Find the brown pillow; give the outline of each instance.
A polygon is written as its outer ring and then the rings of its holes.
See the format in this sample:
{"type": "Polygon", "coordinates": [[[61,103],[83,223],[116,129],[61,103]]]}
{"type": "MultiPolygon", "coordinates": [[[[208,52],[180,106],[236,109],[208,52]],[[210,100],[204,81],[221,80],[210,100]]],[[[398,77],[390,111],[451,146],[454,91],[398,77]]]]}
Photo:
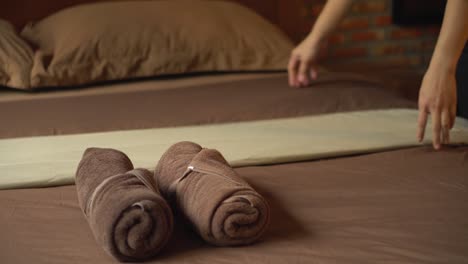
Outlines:
{"type": "Polygon", "coordinates": [[[34,24],[30,24],[23,29],[22,36],[37,45],[40,49],[36,52],[31,81],[32,87],[62,85],[74,85],[100,81],[159,75],[187,73],[192,72],[270,70],[285,69],[292,45],[291,41],[277,28],[247,8],[228,1],[172,0],[170,1],[134,1],[97,3],[77,6],[60,11],[34,24]]]}
{"type": "Polygon", "coordinates": [[[14,88],[27,88],[29,85],[30,74],[32,63],[33,52],[26,42],[19,37],[14,28],[9,22],[0,19],[0,86],[6,86],[14,88]]]}

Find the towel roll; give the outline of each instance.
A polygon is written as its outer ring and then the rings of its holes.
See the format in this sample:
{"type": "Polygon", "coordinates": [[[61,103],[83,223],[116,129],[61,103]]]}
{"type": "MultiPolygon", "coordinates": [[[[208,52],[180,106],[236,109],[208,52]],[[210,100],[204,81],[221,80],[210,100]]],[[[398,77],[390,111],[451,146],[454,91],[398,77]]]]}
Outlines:
{"type": "Polygon", "coordinates": [[[155,170],[154,176],[163,195],[170,199],[192,225],[201,237],[208,243],[219,246],[230,246],[250,244],[261,237],[269,223],[270,210],[266,200],[258,193],[233,170],[218,150],[204,149],[200,146],[191,142],[180,142],[170,147],[162,156],[155,170]]]}
{"type": "Polygon", "coordinates": [[[85,151],[76,173],[76,185],[80,207],[84,213],[96,240],[108,253],[121,261],[141,261],[155,256],[166,244],[172,232],[173,226],[173,218],[171,210],[165,199],[161,196],[152,177],[152,173],[144,169],[134,169],[130,159],[122,152],[111,149],[90,148],[85,151]]]}

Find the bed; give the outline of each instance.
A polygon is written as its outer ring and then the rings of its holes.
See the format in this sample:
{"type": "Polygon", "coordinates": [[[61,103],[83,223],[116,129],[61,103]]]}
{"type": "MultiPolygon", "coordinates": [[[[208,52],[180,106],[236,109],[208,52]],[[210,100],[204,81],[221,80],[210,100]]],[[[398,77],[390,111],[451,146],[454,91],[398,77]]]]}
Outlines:
{"type": "MultiPolygon", "coordinates": [[[[175,233],[162,253],[148,263],[236,263],[241,261],[257,263],[468,263],[468,148],[467,144],[448,146],[437,152],[428,144],[390,150],[277,164],[239,167],[235,170],[269,201],[271,209],[271,224],[260,241],[244,247],[216,247],[206,244],[182,222],[176,222],[175,233]]],[[[287,74],[282,70],[191,73],[79,86],[63,89],[50,88],[29,92],[4,88],[0,90],[0,118],[6,125],[0,126],[0,139],[7,140],[17,138],[128,130],[217,124],[375,110],[398,109],[416,109],[415,95],[418,87],[413,86],[421,76],[415,75],[409,82],[389,83],[398,74],[394,71],[377,71],[370,77],[341,69],[324,71],[314,85],[306,89],[293,89],[287,86],[287,74]]],[[[43,188],[27,188],[0,190],[0,263],[115,263],[114,259],[107,255],[96,242],[78,204],[75,185],[43,188]]],[[[32,7],[33,1],[9,3],[0,13],[20,28],[27,21],[40,18],[64,7],[86,1],[51,1],[47,4],[24,10],[24,6],[32,7]]],[[[251,8],[293,36],[294,32],[285,18],[294,8],[282,9],[287,1],[236,1],[251,8]]]]}

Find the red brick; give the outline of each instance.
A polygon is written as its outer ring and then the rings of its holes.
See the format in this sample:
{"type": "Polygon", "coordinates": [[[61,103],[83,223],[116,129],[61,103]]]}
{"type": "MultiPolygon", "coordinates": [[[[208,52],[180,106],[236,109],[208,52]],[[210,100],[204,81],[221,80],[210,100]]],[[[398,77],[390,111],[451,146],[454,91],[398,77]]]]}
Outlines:
{"type": "Polygon", "coordinates": [[[419,39],[418,41],[414,41],[408,42],[404,44],[406,51],[411,54],[420,54],[421,52],[421,47],[420,49],[421,42],[419,39]]]}
{"type": "Polygon", "coordinates": [[[357,29],[361,29],[368,28],[369,24],[369,19],[366,17],[352,17],[354,18],[349,18],[345,19],[341,25],[340,24],[340,29],[348,30],[357,29]]]}
{"type": "Polygon", "coordinates": [[[330,56],[334,58],[345,58],[362,57],[366,55],[367,55],[367,49],[362,47],[354,47],[350,48],[340,48],[336,49],[331,52],[330,56]]]}
{"type": "Polygon", "coordinates": [[[435,47],[436,43],[436,39],[432,39],[434,40],[425,40],[421,42],[421,44],[420,48],[425,51],[433,51],[433,50],[435,47]]]}
{"type": "Polygon", "coordinates": [[[422,34],[422,30],[418,29],[413,29],[415,28],[409,29],[403,29],[399,28],[401,29],[394,29],[391,33],[391,37],[394,39],[406,39],[417,38],[421,36],[422,34]]]}
{"type": "Polygon", "coordinates": [[[394,66],[400,65],[403,67],[414,66],[418,66],[422,65],[423,61],[421,57],[419,56],[410,56],[401,55],[397,56],[385,57],[384,56],[379,58],[379,62],[383,63],[386,65],[396,65],[394,66]]]}
{"type": "Polygon", "coordinates": [[[398,44],[381,44],[383,45],[378,45],[373,48],[373,54],[377,56],[393,55],[397,55],[405,53],[407,49],[406,48],[404,45],[398,44]]]}
{"type": "Polygon", "coordinates": [[[358,13],[367,13],[365,14],[372,13],[378,13],[385,12],[387,8],[387,5],[385,1],[366,1],[362,2],[358,2],[353,5],[352,10],[353,12],[358,13]]]}
{"type": "Polygon", "coordinates": [[[371,41],[379,39],[383,36],[382,35],[375,31],[364,31],[360,32],[356,32],[352,34],[351,39],[354,41],[371,41]]]}
{"type": "Polygon", "coordinates": [[[391,16],[387,15],[382,15],[384,16],[379,16],[375,18],[375,22],[374,20],[375,25],[380,26],[387,26],[391,24],[392,23],[392,19],[391,16]]]}
{"type": "Polygon", "coordinates": [[[328,39],[328,43],[331,45],[341,44],[344,43],[345,38],[344,34],[343,34],[335,33],[337,34],[332,34],[328,39]]]}

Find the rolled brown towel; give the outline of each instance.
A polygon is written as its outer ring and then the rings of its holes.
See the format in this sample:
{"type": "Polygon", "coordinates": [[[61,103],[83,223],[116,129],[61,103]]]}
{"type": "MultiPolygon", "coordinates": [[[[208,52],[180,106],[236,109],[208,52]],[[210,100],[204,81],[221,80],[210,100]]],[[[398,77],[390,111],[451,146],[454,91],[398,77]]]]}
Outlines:
{"type": "Polygon", "coordinates": [[[171,210],[165,199],[161,196],[152,177],[152,173],[144,169],[134,169],[132,163],[124,153],[111,149],[90,148],[85,151],[76,173],[76,185],[79,203],[86,217],[97,242],[110,254],[121,261],[138,261],[147,259],[157,254],[167,242],[172,232],[173,226],[173,218],[171,210]]]}
{"type": "Polygon", "coordinates": [[[162,156],[155,170],[155,178],[161,191],[167,198],[171,199],[205,241],[214,245],[223,246],[245,245],[256,241],[264,232],[269,222],[269,207],[265,199],[259,194],[234,171],[218,151],[211,149],[204,149],[193,142],[180,142],[170,147],[162,156]]]}

